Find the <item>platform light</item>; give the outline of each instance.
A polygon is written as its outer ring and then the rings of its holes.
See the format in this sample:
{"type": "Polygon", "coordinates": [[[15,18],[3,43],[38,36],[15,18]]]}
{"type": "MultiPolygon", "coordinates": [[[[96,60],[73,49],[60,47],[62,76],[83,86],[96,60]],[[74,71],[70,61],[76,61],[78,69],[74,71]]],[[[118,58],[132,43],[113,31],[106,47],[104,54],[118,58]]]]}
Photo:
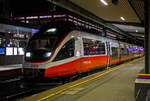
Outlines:
{"type": "Polygon", "coordinates": [[[124,17],[120,17],[121,20],[125,21],[125,18],[124,17]]]}
{"type": "Polygon", "coordinates": [[[106,6],[109,4],[104,0],[99,0],[106,6]]]}

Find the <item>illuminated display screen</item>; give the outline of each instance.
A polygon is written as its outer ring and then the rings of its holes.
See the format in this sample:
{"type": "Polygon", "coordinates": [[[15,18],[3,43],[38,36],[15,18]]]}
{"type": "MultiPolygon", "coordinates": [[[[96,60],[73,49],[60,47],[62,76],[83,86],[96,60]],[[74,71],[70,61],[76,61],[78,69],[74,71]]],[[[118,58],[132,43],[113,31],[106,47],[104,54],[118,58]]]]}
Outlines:
{"type": "Polygon", "coordinates": [[[0,48],[0,55],[4,55],[5,53],[5,48],[0,48]]]}
{"type": "Polygon", "coordinates": [[[6,47],[6,55],[13,55],[13,47],[6,47]]]}
{"type": "Polygon", "coordinates": [[[22,48],[18,48],[18,55],[24,55],[24,49],[22,48]]]}
{"type": "Polygon", "coordinates": [[[14,55],[18,55],[17,51],[17,47],[14,47],[14,55]]]}

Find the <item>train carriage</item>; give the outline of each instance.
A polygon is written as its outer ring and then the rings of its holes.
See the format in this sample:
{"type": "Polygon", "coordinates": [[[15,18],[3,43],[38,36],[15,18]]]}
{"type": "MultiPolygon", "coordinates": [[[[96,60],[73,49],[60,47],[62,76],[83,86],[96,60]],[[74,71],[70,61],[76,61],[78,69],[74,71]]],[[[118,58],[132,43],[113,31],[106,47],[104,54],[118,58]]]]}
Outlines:
{"type": "MultiPolygon", "coordinates": [[[[33,79],[38,78],[43,78],[62,77],[71,75],[75,75],[92,70],[96,68],[100,68],[110,66],[110,65],[119,63],[123,61],[128,60],[132,58],[138,56],[135,56],[136,52],[131,54],[131,45],[127,43],[121,42],[117,40],[113,40],[108,38],[96,35],[86,32],[79,30],[73,29],[76,27],[73,24],[62,21],[59,21],[45,26],[30,39],[27,46],[25,54],[25,61],[23,67],[23,74],[25,78],[31,78],[33,79]]],[[[134,46],[136,50],[136,45],[134,46]]]]}

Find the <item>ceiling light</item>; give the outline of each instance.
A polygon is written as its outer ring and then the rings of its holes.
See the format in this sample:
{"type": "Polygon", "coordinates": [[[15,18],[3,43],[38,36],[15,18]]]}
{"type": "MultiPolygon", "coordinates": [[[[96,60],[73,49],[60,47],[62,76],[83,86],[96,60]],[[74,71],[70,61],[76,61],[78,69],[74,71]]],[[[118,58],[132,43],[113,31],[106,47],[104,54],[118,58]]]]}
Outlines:
{"type": "Polygon", "coordinates": [[[104,0],[100,0],[103,4],[107,6],[109,4],[104,0]]]}
{"type": "Polygon", "coordinates": [[[125,18],[124,17],[120,17],[121,20],[125,21],[125,18]]]}

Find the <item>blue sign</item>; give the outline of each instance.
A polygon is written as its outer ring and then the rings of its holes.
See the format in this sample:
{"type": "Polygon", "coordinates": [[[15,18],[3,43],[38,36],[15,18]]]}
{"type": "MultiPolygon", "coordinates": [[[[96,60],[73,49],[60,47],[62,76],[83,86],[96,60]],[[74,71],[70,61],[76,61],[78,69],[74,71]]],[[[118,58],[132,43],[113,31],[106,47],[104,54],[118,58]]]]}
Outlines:
{"type": "Polygon", "coordinates": [[[5,53],[5,48],[0,48],[0,55],[4,55],[5,53]]]}

